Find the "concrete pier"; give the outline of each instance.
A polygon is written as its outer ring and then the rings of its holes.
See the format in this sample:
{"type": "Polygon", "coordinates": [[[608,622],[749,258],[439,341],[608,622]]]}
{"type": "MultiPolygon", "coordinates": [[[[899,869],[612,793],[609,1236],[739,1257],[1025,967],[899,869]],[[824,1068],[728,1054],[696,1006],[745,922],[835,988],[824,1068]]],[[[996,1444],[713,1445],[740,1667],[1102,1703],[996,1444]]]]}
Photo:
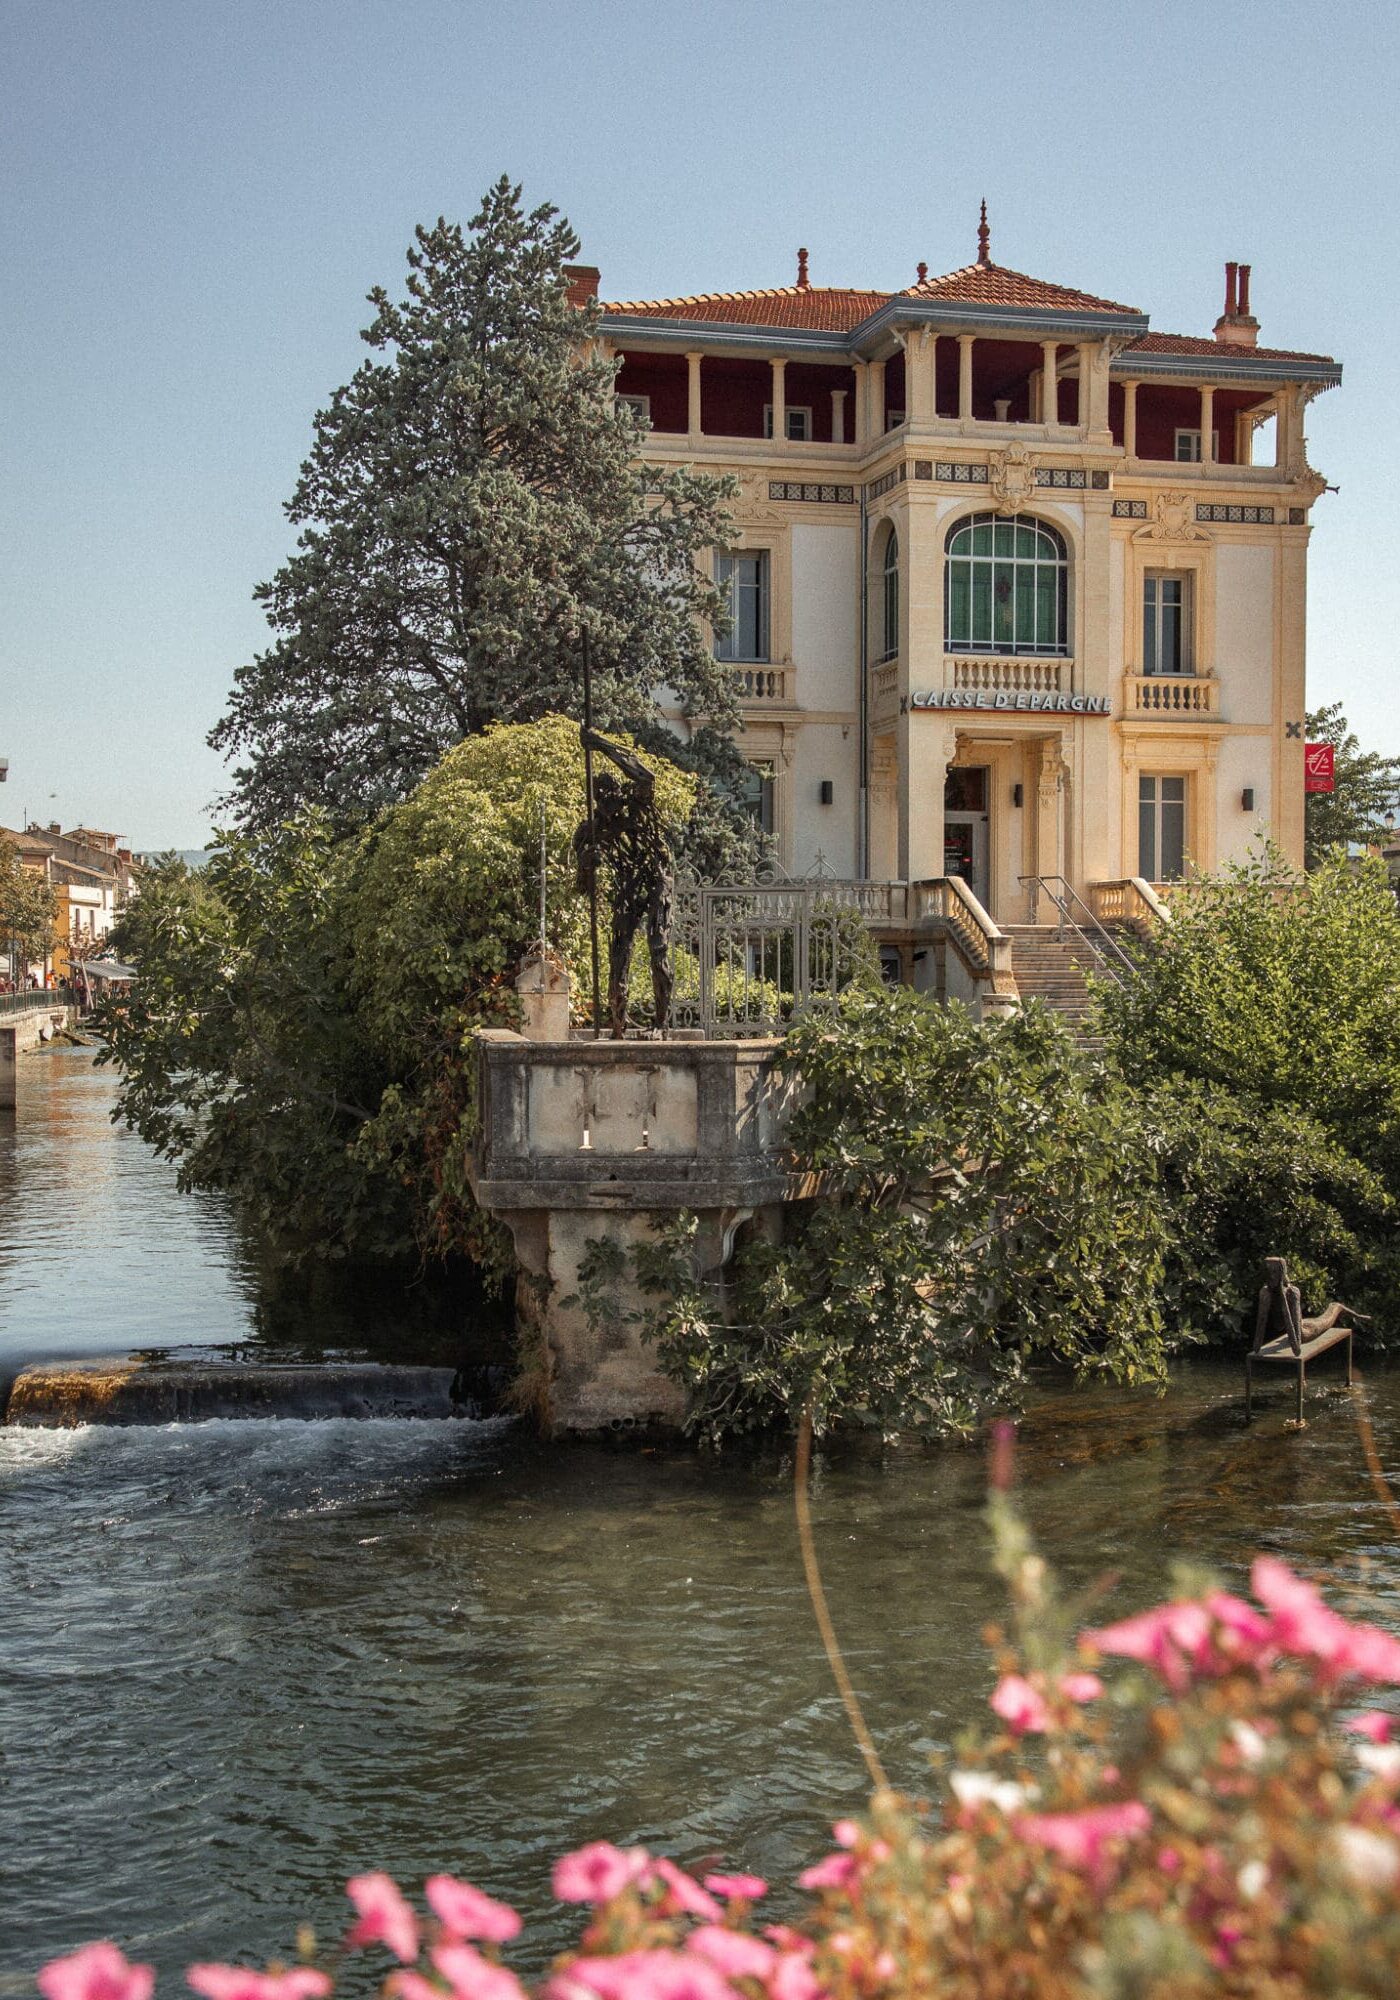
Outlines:
{"type": "Polygon", "coordinates": [[[65,1000],[36,992],[33,1005],[15,1009],[0,1016],[0,1111],[15,1109],[17,1101],[17,1055],[38,1047],[51,1037],[53,1030],[72,1024],[75,1011],[65,1000]]]}

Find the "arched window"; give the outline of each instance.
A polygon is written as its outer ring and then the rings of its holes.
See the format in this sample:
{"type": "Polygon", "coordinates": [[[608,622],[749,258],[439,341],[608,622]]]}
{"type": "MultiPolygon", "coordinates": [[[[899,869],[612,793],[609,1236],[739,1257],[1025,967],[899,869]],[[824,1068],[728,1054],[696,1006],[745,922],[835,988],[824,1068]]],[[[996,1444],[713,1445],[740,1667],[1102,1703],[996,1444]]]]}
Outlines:
{"type": "Polygon", "coordinates": [[[1020,654],[1062,655],[1068,651],[1068,564],[1064,539],[1052,528],[1031,516],[980,514],[959,522],[948,538],[945,571],[946,639],[948,650],[1020,654]]]}
{"type": "Polygon", "coordinates": [[[898,653],[900,644],[899,567],[899,547],[896,532],[891,528],[885,546],[883,562],[883,658],[890,659],[898,653]]]}

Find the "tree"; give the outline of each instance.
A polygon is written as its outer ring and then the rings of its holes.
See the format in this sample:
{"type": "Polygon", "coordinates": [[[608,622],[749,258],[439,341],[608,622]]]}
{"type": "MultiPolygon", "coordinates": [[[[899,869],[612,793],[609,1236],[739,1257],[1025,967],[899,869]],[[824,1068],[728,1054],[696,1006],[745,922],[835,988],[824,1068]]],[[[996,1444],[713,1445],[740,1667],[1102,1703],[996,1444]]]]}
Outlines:
{"type": "Polygon", "coordinates": [[[58,901],[42,874],[24,866],[12,841],[0,834],[0,951],[17,961],[21,975],[31,960],[44,958],[53,948],[58,901]]]}
{"type": "Polygon", "coordinates": [[[1318,866],[1331,848],[1353,842],[1369,842],[1375,838],[1387,811],[1393,812],[1400,797],[1400,759],[1362,751],[1357,737],[1350,731],[1339,702],[1306,714],[1307,740],[1334,745],[1334,790],[1329,793],[1307,793],[1305,807],[1305,866],[1310,870],[1318,866]]]}
{"type": "MultiPolygon", "coordinates": [[[[496,727],[460,743],[404,802],[355,835],[337,834],[321,812],[223,837],[197,875],[172,858],[143,873],[141,891],[113,928],[112,945],[140,971],[131,994],[105,1004],[106,1059],[120,1066],[117,1113],[178,1165],[183,1185],[225,1192],[287,1260],[466,1256],[499,1265],[504,1245],[471,1201],[464,1167],[473,1111],[474,1026],[514,1024],[519,1012],[511,977],[538,930],[542,832],[547,866],[547,938],[569,967],[580,1001],[587,993],[587,907],[575,890],[571,838],[585,811],[578,727],[561,716],[526,725],[496,727]]],[[[697,783],[653,756],[659,807],[673,837],[682,835],[697,783]]]]}
{"type": "Polygon", "coordinates": [[[679,762],[733,784],[741,767],[729,733],[738,716],[732,670],[714,660],[702,627],[723,617],[723,604],[701,558],[728,539],[732,479],[636,467],[643,426],[612,394],[617,364],[596,351],[597,306],[570,303],[565,267],[579,240],[550,205],[524,212],[519,189],[503,178],[487,194],[467,233],[444,220],[417,232],[403,301],[376,287],[364,339],[375,352],[315,419],[315,440],[286,511],[300,533],[297,552],[258,593],[277,640],[238,675],[228,711],[209,739],[218,750],[243,757],[229,802],[244,826],[265,829],[310,804],[351,825],[405,796],[454,744],[491,724],[581,713],[581,636],[592,640],[596,719],[679,762]],[[654,694],[669,688],[690,724],[684,744],[663,722],[654,694]]]}
{"type": "Polygon", "coordinates": [[[778,1061],[803,1086],[789,1141],[796,1167],[821,1185],[818,1198],[788,1207],[783,1242],[753,1241],[739,1253],[728,1298],[696,1281],[687,1223],[668,1229],[639,1272],[660,1299],[652,1324],[663,1366],[689,1391],[691,1426],[709,1441],[810,1414],[817,1433],[837,1423],[966,1433],[988,1406],[1013,1398],[1027,1362],[1050,1359],[1126,1382],[1161,1380],[1166,1350],[1157,1299],[1165,1239],[1153,1161],[1131,1096],[1087,1061],[1056,1018],[1040,1008],[981,1027],[957,1004],[939,1008],[911,991],[870,985],[847,989],[835,1018],[813,1011],[792,1027],[778,1061]]]}

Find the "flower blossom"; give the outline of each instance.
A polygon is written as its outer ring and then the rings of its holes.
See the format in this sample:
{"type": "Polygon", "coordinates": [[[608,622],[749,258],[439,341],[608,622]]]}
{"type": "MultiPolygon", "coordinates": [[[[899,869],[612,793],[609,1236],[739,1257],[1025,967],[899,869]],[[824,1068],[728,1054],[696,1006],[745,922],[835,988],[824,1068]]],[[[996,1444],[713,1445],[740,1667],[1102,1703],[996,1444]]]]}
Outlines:
{"type": "Polygon", "coordinates": [[[709,1922],[717,1922],[723,1913],[719,1904],[689,1875],[665,1857],[655,1857],[650,1864],[651,1874],[665,1885],[668,1900],[679,1910],[709,1922]]]}
{"type": "Polygon", "coordinates": [[[1097,1674],[1086,1671],[1078,1671],[1063,1676],[1059,1683],[1060,1689],[1067,1699],[1077,1704],[1082,1704],[1098,1699],[1104,1692],[1103,1683],[1097,1674]]]}
{"type": "Polygon", "coordinates": [[[1333,1830],[1332,1838],[1345,1872],[1359,1886],[1386,1890],[1393,1886],[1400,1874],[1400,1851],[1393,1840],[1364,1828],[1344,1824],[1333,1830]]]}
{"type": "Polygon", "coordinates": [[[771,2000],[817,2000],[821,1991],[820,1984],[806,1956],[797,1951],[785,1951],[779,1955],[766,1987],[771,2000]]]}
{"type": "Polygon", "coordinates": [[[1349,1719],[1343,1726],[1350,1732],[1364,1736],[1373,1744],[1382,1745],[1389,1742],[1393,1727],[1393,1718],[1383,1711],[1369,1710],[1349,1719]]]}
{"type": "MultiPolygon", "coordinates": [[[[524,2000],[524,1989],[513,1973],[487,1959],[469,1943],[440,1945],[432,1952],[433,1964],[448,1981],[459,2000],[524,2000]]],[[[422,2000],[422,1996],[405,1995],[403,2000],[422,2000]]]]}
{"type": "Polygon", "coordinates": [[[999,1780],[990,1772],[957,1770],[950,1774],[949,1785],[962,1808],[971,1810],[982,1804],[991,1804],[1004,1815],[1008,1815],[1028,1803],[1032,1794],[1029,1788],[1009,1780],[999,1780]]]}
{"type": "Polygon", "coordinates": [[[51,1960],[37,1973],[37,1984],[45,2000],[150,2000],[155,1981],[154,1967],[130,1963],[116,1945],[105,1941],[89,1944],[73,1954],[51,1960]]]}
{"type": "Polygon", "coordinates": [[[444,1873],[429,1877],[425,1885],[426,1900],[447,1931],[456,1939],[480,1939],[495,1943],[506,1943],[519,1935],[522,1925],[519,1915],[507,1905],[494,1900],[473,1886],[444,1873]]]}
{"type": "Polygon", "coordinates": [[[1044,1698],[1030,1682],[1020,1675],[1009,1674],[1002,1677],[990,1699],[991,1709],[1005,1721],[1012,1733],[1017,1736],[1027,1733],[1043,1733],[1051,1724],[1051,1715],[1044,1698]]]}
{"type": "Polygon", "coordinates": [[[1203,1605],[1189,1601],[1172,1601],[1082,1637],[1100,1652],[1130,1658],[1152,1667],[1172,1690],[1179,1693],[1187,1686],[1191,1671],[1204,1667],[1211,1654],[1212,1619],[1203,1605]]]}
{"type": "Polygon", "coordinates": [[[332,1981],[324,1972],[308,1967],[295,1968],[278,1973],[261,1972],[248,1968],[217,1963],[205,1963],[188,1966],[186,1977],[188,1985],[205,2000],[321,2000],[332,1991],[332,1981]]]}
{"type": "Polygon", "coordinates": [[[569,1979],[581,1982],[604,2000],[737,2000],[733,1990],[715,1966],[685,1952],[658,1949],[640,1950],[609,1957],[580,1958],[567,1967],[569,1979]]]}
{"type": "Polygon", "coordinates": [[[1022,1816],[1013,1823],[1017,1836],[1031,1844],[1046,1848],[1074,1868],[1086,1869],[1100,1881],[1105,1873],[1105,1845],[1110,1840],[1126,1838],[1145,1832],[1150,1825],[1150,1815],[1144,1803],[1135,1800],[1081,1811],[1022,1816]]]}
{"type": "Polygon", "coordinates": [[[620,1850],[603,1840],[586,1845],[555,1862],[552,1881],[555,1896],[561,1901],[594,1904],[607,1903],[648,1874],[651,1867],[650,1857],[643,1848],[620,1850]]]}
{"type": "Polygon", "coordinates": [[[1371,1624],[1351,1623],[1325,1605],[1318,1591],[1273,1557],[1256,1558],[1251,1574],[1254,1591],[1270,1612],[1274,1641],[1282,1652],[1316,1660],[1333,1680],[1351,1675],[1371,1683],[1400,1684],[1400,1640],[1371,1624]]]}
{"type": "Polygon", "coordinates": [[[717,1896],[733,1900],[754,1901],[766,1896],[769,1884],[761,1877],[740,1873],[711,1873],[703,1878],[704,1887],[717,1896]]]}
{"type": "Polygon", "coordinates": [[[698,1953],[728,1978],[767,1978],[774,1968],[777,1956],[772,1946],[741,1932],[716,1925],[705,1925],[696,1928],[687,1940],[687,1949],[698,1953]]]}
{"type": "Polygon", "coordinates": [[[854,1856],[847,1852],[835,1852],[803,1871],[798,1878],[798,1886],[806,1890],[846,1889],[859,1875],[859,1864],[854,1856]]]}
{"type": "Polygon", "coordinates": [[[352,1878],[347,1883],[347,1893],[359,1914],[359,1920],[349,1932],[345,1942],[349,1950],[377,1942],[382,1942],[403,1962],[413,1961],[418,1955],[418,1918],[392,1879],[384,1872],[371,1872],[352,1878]]]}

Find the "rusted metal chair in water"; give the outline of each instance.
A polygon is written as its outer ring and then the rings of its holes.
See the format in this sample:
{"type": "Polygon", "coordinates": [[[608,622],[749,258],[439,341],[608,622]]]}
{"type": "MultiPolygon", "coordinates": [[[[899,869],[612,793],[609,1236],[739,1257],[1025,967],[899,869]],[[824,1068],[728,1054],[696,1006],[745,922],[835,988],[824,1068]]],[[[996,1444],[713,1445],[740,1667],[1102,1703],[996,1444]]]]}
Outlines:
{"type": "Polygon", "coordinates": [[[1370,1324],[1369,1318],[1340,1302],[1330,1302],[1319,1316],[1303,1316],[1300,1289],[1289,1281],[1284,1258],[1270,1257],[1264,1260],[1265,1282],[1259,1294],[1254,1344],[1246,1360],[1246,1421],[1252,1421],[1253,1367],[1261,1363],[1285,1365],[1296,1370],[1296,1419],[1301,1424],[1307,1363],[1337,1344],[1346,1342],[1347,1386],[1353,1384],[1353,1324],[1342,1324],[1344,1318],[1357,1324],[1370,1324]]]}

